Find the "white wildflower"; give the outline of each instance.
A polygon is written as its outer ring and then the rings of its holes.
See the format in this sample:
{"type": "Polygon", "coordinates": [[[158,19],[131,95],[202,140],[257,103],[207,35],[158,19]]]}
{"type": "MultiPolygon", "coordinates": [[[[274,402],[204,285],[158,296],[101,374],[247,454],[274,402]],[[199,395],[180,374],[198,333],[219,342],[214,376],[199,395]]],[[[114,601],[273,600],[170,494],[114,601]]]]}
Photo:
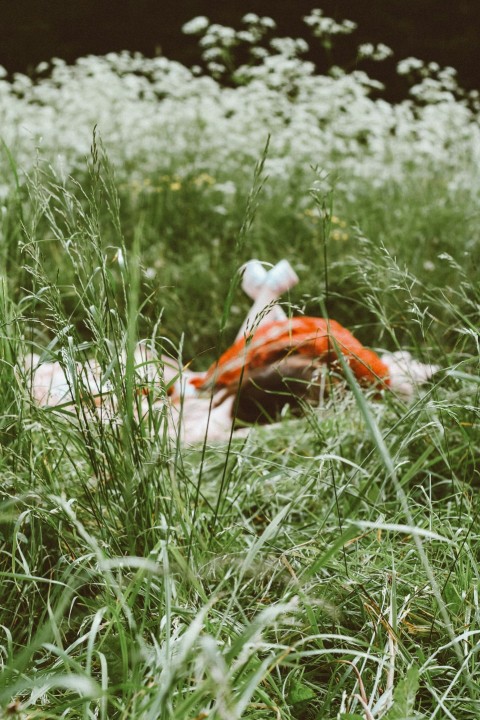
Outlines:
{"type": "Polygon", "coordinates": [[[210,47],[216,45],[218,41],[218,39],[216,35],[209,32],[203,36],[199,41],[199,46],[203,48],[206,47],[210,47]]]}
{"type": "Polygon", "coordinates": [[[237,34],[237,39],[241,41],[246,43],[251,44],[255,43],[257,40],[257,36],[252,33],[253,32],[245,30],[243,31],[239,31],[237,34]]]}
{"type": "Polygon", "coordinates": [[[35,69],[36,74],[40,74],[48,70],[49,66],[50,65],[46,62],[44,61],[40,63],[39,63],[35,69]]]}
{"type": "Polygon", "coordinates": [[[371,43],[367,43],[360,45],[358,48],[358,53],[360,57],[366,58],[370,58],[374,53],[375,49],[373,44],[371,43]]]}
{"type": "Polygon", "coordinates": [[[202,54],[202,57],[205,62],[213,61],[221,58],[223,54],[223,50],[217,46],[213,46],[205,49],[202,54]]]}
{"type": "MultiPolygon", "coordinates": [[[[92,127],[97,125],[121,186],[138,198],[145,193],[170,193],[179,181],[167,168],[173,166],[184,187],[189,183],[183,178],[196,177],[200,168],[218,181],[212,188],[220,207],[230,211],[231,196],[248,186],[252,167],[261,155],[268,133],[272,138],[266,167],[271,179],[263,191],[269,197],[287,177],[309,178],[312,164],[339,178],[335,187],[346,198],[355,198],[359,186],[382,187],[393,178],[397,182],[432,172],[448,178],[449,193],[477,186],[480,163],[480,129],[473,107],[480,97],[474,94],[460,96],[455,73],[451,68],[435,69],[412,57],[398,64],[399,73],[414,73],[419,80],[408,100],[392,105],[372,95],[381,85],[363,72],[350,72],[337,67],[324,76],[300,56],[308,45],[293,38],[276,38],[268,48],[253,43],[247,48],[255,63],[227,69],[238,81],[238,86],[225,86],[215,79],[228,72],[220,59],[229,55],[230,47],[241,41],[249,43],[258,31],[263,38],[262,18],[249,14],[241,32],[204,21],[192,25],[206,34],[199,40],[210,72],[187,68],[164,57],[146,58],[137,53],[110,53],[105,57],[84,57],[71,66],[58,59],[49,64],[50,73],[32,83],[26,76],[16,76],[12,83],[6,80],[6,71],[0,72],[0,115],[3,140],[13,150],[17,165],[29,174],[34,169],[37,147],[46,163],[63,178],[83,174],[90,149],[92,127]],[[150,176],[151,186],[143,183],[150,176]]],[[[346,27],[314,10],[305,21],[315,30],[330,32],[346,27]]],[[[364,57],[387,56],[385,45],[364,44],[364,57]]],[[[6,154],[0,154],[0,177],[11,177],[6,154]]],[[[14,188],[3,186],[4,195],[14,188]]]]}
{"type": "Polygon", "coordinates": [[[259,24],[265,28],[268,29],[274,29],[276,28],[276,24],[274,20],[270,17],[266,16],[264,16],[259,19],[259,24]]]}
{"type": "Polygon", "coordinates": [[[374,59],[378,61],[382,61],[389,57],[393,56],[393,50],[389,47],[383,43],[379,43],[376,47],[374,54],[374,59]]]}
{"type": "Polygon", "coordinates": [[[152,280],[155,279],[157,273],[155,269],[156,268],[149,267],[144,269],[143,273],[144,277],[148,280],[152,280]]]}
{"type": "Polygon", "coordinates": [[[218,206],[213,207],[213,211],[218,214],[224,216],[228,215],[228,209],[221,205],[216,205],[218,206]]]}
{"type": "Polygon", "coordinates": [[[225,195],[233,195],[237,192],[237,187],[233,181],[227,181],[223,183],[216,184],[215,189],[219,192],[223,193],[225,195]]]}
{"type": "Polygon", "coordinates": [[[284,38],[275,38],[271,40],[270,45],[272,49],[286,57],[295,57],[296,55],[306,53],[309,48],[308,43],[302,39],[284,38]]]}
{"type": "Polygon", "coordinates": [[[208,29],[208,35],[214,38],[224,46],[229,46],[235,43],[236,37],[236,33],[234,29],[230,27],[217,24],[211,24],[208,29]]]}
{"type": "Polygon", "coordinates": [[[412,73],[412,72],[421,70],[424,66],[424,62],[417,58],[413,57],[409,57],[400,61],[397,65],[397,73],[401,75],[406,75],[412,73]]]}
{"type": "Polygon", "coordinates": [[[222,63],[214,62],[209,62],[208,64],[208,68],[210,72],[214,77],[222,74],[226,71],[226,67],[222,63]]]}
{"type": "Polygon", "coordinates": [[[182,32],[185,34],[199,34],[203,32],[208,28],[210,24],[210,20],[205,16],[197,16],[182,26],[182,32]]]}
{"type": "Polygon", "coordinates": [[[349,20],[344,20],[341,25],[342,25],[342,30],[343,34],[350,34],[356,30],[357,29],[357,25],[358,24],[353,21],[349,20]]]}
{"type": "Polygon", "coordinates": [[[323,11],[320,9],[315,9],[311,11],[310,15],[304,17],[303,20],[305,24],[311,27],[315,26],[323,15],[323,11]]]}
{"type": "Polygon", "coordinates": [[[260,18],[257,14],[253,13],[247,13],[246,15],[242,17],[242,21],[244,24],[253,25],[257,24],[260,22],[260,18]]]}
{"type": "Polygon", "coordinates": [[[366,43],[359,46],[358,51],[359,57],[369,59],[376,61],[382,61],[391,56],[393,52],[389,47],[381,43],[374,46],[372,43],[366,43]]]}
{"type": "Polygon", "coordinates": [[[249,51],[254,58],[259,59],[263,59],[268,56],[268,52],[265,48],[257,46],[253,46],[249,51]]]}

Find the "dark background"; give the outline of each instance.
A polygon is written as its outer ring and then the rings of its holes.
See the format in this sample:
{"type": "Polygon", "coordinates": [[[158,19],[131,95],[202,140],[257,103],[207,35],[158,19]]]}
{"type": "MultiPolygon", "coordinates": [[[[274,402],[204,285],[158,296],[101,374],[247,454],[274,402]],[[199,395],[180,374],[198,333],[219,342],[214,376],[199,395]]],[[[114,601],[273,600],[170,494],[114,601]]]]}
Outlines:
{"type": "MultiPolygon", "coordinates": [[[[83,55],[122,50],[140,51],[149,57],[160,53],[189,65],[199,61],[195,38],[181,34],[181,25],[196,15],[206,15],[213,21],[238,27],[241,18],[247,11],[274,17],[278,26],[278,35],[308,36],[308,30],[300,19],[314,7],[319,7],[336,19],[350,19],[358,22],[358,29],[354,36],[355,42],[384,42],[395,50],[394,60],[372,67],[367,64],[362,66],[378,78],[387,82],[391,98],[400,97],[405,91],[401,79],[395,79],[395,62],[411,55],[458,69],[460,84],[469,89],[480,88],[480,0],[243,0],[235,2],[215,0],[68,0],[0,0],[0,63],[10,72],[31,72],[39,62],[55,56],[71,62],[83,55]]],[[[340,39],[333,59],[340,64],[345,64],[353,58],[352,38],[340,39]]],[[[311,56],[321,70],[326,68],[326,60],[319,45],[311,56]]]]}

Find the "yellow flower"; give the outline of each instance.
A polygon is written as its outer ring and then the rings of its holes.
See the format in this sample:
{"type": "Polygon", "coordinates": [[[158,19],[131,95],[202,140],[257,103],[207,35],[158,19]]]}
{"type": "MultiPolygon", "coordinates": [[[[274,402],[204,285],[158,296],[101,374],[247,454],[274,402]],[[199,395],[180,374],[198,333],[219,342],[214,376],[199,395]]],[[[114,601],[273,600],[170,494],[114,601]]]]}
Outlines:
{"type": "Polygon", "coordinates": [[[178,191],[180,190],[182,186],[181,182],[177,181],[175,181],[170,183],[170,190],[175,191],[173,192],[178,191]]]}
{"type": "Polygon", "coordinates": [[[204,172],[197,176],[194,180],[194,184],[198,187],[200,187],[206,185],[212,185],[216,182],[215,178],[210,175],[209,174],[204,172]]]}
{"type": "Polygon", "coordinates": [[[347,241],[349,238],[349,234],[345,232],[341,232],[343,231],[336,229],[331,232],[331,239],[335,241],[347,241]]]}

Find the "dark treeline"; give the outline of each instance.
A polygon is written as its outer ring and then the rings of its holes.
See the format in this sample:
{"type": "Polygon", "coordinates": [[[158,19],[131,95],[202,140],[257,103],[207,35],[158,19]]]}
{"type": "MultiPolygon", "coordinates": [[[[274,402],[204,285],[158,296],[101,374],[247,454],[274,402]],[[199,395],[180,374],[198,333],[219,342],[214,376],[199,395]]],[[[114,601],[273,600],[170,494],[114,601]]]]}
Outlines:
{"type": "MultiPolygon", "coordinates": [[[[238,27],[241,18],[247,11],[272,16],[277,22],[279,35],[308,36],[308,31],[301,18],[314,7],[319,7],[336,19],[350,19],[358,22],[358,29],[354,36],[356,42],[384,42],[394,50],[394,59],[373,69],[367,65],[366,69],[388,84],[391,98],[400,97],[404,91],[401,79],[395,78],[394,62],[411,55],[458,69],[460,84],[468,89],[480,87],[480,0],[322,0],[250,0],[238,3],[229,3],[210,0],[91,0],[0,0],[0,63],[10,72],[31,72],[39,62],[56,56],[71,62],[82,55],[124,50],[139,51],[148,56],[160,53],[187,64],[197,62],[199,57],[195,39],[181,34],[181,25],[196,15],[206,15],[213,21],[238,27]]],[[[338,42],[336,61],[341,65],[352,59],[352,38],[338,42]]],[[[326,61],[321,48],[312,49],[312,58],[321,70],[325,69],[326,61]]]]}

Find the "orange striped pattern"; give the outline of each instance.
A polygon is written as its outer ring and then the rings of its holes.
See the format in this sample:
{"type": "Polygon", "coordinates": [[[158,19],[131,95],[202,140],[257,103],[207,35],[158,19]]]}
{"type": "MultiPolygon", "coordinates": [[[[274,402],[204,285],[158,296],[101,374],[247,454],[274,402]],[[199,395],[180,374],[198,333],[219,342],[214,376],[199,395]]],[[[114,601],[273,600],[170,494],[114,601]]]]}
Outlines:
{"type": "Polygon", "coordinates": [[[383,386],[388,385],[388,369],[375,352],[366,348],[347,330],[334,320],[301,316],[262,324],[252,335],[241,338],[233,344],[207,372],[204,377],[192,379],[191,382],[199,389],[216,389],[238,383],[243,375],[244,380],[248,375],[249,371],[268,365],[292,353],[297,353],[331,363],[337,358],[337,349],[340,351],[356,377],[361,383],[383,386]]]}

